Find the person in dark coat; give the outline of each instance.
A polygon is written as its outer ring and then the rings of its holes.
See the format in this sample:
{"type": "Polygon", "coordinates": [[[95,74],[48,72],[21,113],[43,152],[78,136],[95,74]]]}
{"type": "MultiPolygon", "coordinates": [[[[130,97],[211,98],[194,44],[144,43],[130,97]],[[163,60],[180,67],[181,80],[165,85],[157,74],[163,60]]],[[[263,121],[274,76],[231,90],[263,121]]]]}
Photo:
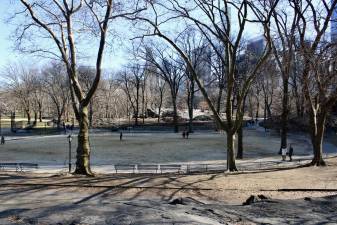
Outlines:
{"type": "Polygon", "coordinates": [[[121,131],[120,133],[120,141],[122,141],[123,137],[123,133],[121,131]]]}
{"type": "Polygon", "coordinates": [[[292,144],[290,144],[288,153],[290,160],[288,161],[292,161],[293,151],[293,149],[292,144]]]}
{"type": "Polygon", "coordinates": [[[1,136],[1,145],[5,144],[5,140],[4,136],[1,136]]]}
{"type": "Polygon", "coordinates": [[[182,138],[185,139],[185,136],[186,134],[184,130],[182,133],[182,138]]]}
{"type": "Polygon", "coordinates": [[[65,122],[63,122],[62,126],[63,124],[64,133],[67,134],[67,128],[65,122]]]}

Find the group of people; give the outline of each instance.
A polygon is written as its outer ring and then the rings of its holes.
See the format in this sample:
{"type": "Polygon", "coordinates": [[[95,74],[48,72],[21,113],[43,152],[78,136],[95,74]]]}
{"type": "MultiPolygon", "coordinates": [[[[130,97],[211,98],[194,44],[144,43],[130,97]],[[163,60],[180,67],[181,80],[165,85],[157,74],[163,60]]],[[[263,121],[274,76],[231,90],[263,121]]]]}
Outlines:
{"type": "Polygon", "coordinates": [[[183,131],[182,134],[183,139],[188,139],[189,137],[189,132],[187,131],[183,131]]]}
{"type": "Polygon", "coordinates": [[[258,119],[254,120],[255,119],[250,119],[252,120],[247,121],[247,125],[248,127],[257,125],[258,123],[258,119]]]}
{"type": "Polygon", "coordinates": [[[68,124],[66,125],[64,121],[63,124],[64,133],[67,134],[67,130],[71,130],[71,132],[72,132],[74,128],[74,124],[70,125],[68,124]]]}
{"type": "Polygon", "coordinates": [[[293,153],[294,151],[291,143],[289,146],[289,148],[282,148],[281,146],[280,151],[281,156],[282,154],[282,161],[285,161],[286,159],[287,154],[289,157],[289,161],[293,161],[292,160],[293,153]]]}

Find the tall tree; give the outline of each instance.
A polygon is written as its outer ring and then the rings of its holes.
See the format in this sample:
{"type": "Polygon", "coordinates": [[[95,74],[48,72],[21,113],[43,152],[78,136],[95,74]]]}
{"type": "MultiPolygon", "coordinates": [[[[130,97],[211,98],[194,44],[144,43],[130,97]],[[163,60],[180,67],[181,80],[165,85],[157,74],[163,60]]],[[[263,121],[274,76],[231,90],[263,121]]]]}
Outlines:
{"type": "Polygon", "coordinates": [[[277,65],[280,71],[282,79],[282,88],[283,92],[282,97],[281,129],[281,148],[287,148],[288,119],[290,107],[289,102],[289,80],[292,72],[293,66],[295,46],[295,36],[297,23],[298,19],[298,15],[296,11],[292,12],[288,10],[288,5],[286,1],[285,4],[279,4],[276,8],[272,15],[273,19],[272,21],[276,29],[275,36],[272,40],[272,44],[273,54],[277,65]]]}
{"type": "Polygon", "coordinates": [[[141,86],[143,85],[144,75],[144,71],[141,65],[137,63],[135,64],[129,64],[128,68],[121,74],[122,78],[121,79],[121,83],[123,83],[123,89],[128,98],[129,101],[133,110],[133,116],[135,119],[135,125],[137,126],[138,124],[141,93],[141,86]]]}
{"type": "Polygon", "coordinates": [[[227,133],[227,158],[228,170],[233,171],[237,170],[235,161],[234,144],[234,136],[242,123],[243,103],[246,94],[259,69],[267,58],[270,52],[270,29],[269,25],[271,15],[278,1],[231,1],[219,1],[195,0],[186,2],[182,2],[178,0],[163,1],[149,1],[149,13],[145,15],[133,17],[132,19],[142,21],[150,25],[149,32],[143,36],[156,36],[161,38],[177,51],[186,64],[213,114],[216,122],[227,133]],[[175,40],[176,37],[172,37],[172,33],[165,31],[165,25],[170,22],[177,20],[181,20],[183,17],[187,25],[196,27],[201,35],[205,38],[214,52],[219,56],[225,67],[226,75],[226,97],[225,101],[226,109],[226,124],[221,118],[210,98],[199,77],[197,72],[193,67],[193,61],[179,44],[175,40]],[[245,77],[245,81],[240,83],[237,87],[237,75],[236,70],[238,54],[242,43],[244,32],[247,28],[249,22],[261,25],[264,31],[264,35],[266,40],[266,48],[254,65],[250,68],[249,72],[245,77]],[[233,113],[233,98],[237,96],[237,111],[233,113]],[[237,18],[237,23],[232,23],[230,15],[234,12],[237,18]],[[238,90],[238,95],[234,97],[234,89],[238,90]],[[254,18],[250,18],[249,13],[250,11],[254,18]]]}
{"type": "MultiPolygon", "coordinates": [[[[40,35],[45,34],[56,46],[57,51],[51,51],[49,46],[36,50],[43,53],[51,53],[54,57],[58,57],[62,60],[66,67],[70,85],[73,108],[79,124],[78,142],[75,173],[78,174],[92,175],[90,164],[89,127],[88,106],[97,89],[101,77],[102,71],[101,67],[108,31],[109,22],[114,19],[124,16],[133,14],[135,12],[127,12],[127,7],[121,2],[114,2],[111,0],[76,0],[70,1],[46,0],[42,1],[38,0],[33,1],[21,0],[20,1],[25,9],[22,13],[26,18],[30,18],[29,22],[23,26],[22,33],[19,40],[25,35],[28,30],[33,30],[40,35]],[[78,58],[78,50],[82,47],[76,44],[85,36],[94,33],[93,37],[97,37],[97,48],[93,50],[96,54],[95,77],[89,91],[85,93],[82,86],[79,81],[77,68],[78,58]],[[84,29],[77,29],[80,27],[84,27],[91,30],[80,33],[84,29]]],[[[38,38],[36,35],[29,38],[38,38]]]]}
{"type": "Polygon", "coordinates": [[[49,97],[54,106],[53,109],[55,109],[57,118],[56,123],[59,129],[61,125],[62,116],[64,116],[65,110],[70,96],[69,89],[69,85],[67,76],[65,68],[62,64],[56,63],[52,63],[52,66],[46,68],[42,71],[43,75],[42,80],[43,86],[43,90],[49,97]]]}
{"type": "Polygon", "coordinates": [[[323,159],[323,141],[325,129],[326,118],[331,108],[337,100],[337,86],[335,60],[335,43],[329,43],[324,38],[337,4],[337,0],[328,1],[324,0],[316,2],[309,0],[303,1],[290,1],[290,5],[298,15],[298,19],[296,24],[297,32],[299,39],[299,52],[301,56],[303,69],[301,73],[301,79],[303,83],[303,90],[306,101],[306,107],[309,117],[309,124],[314,157],[311,163],[313,165],[322,166],[326,165],[323,159]]]}
{"type": "Polygon", "coordinates": [[[180,58],[174,53],[166,48],[151,46],[152,54],[144,58],[159,70],[157,70],[157,75],[161,77],[165,81],[169,88],[170,92],[173,110],[173,118],[174,132],[178,132],[179,128],[178,127],[178,112],[177,99],[179,90],[185,76],[184,65],[180,58]]]}
{"type": "Polygon", "coordinates": [[[31,124],[32,101],[34,91],[33,80],[33,74],[37,72],[36,70],[29,68],[31,69],[24,68],[23,66],[12,64],[14,65],[9,65],[6,69],[5,75],[6,83],[8,90],[20,103],[19,107],[23,109],[24,113],[27,117],[27,124],[31,124]]]}
{"type": "MultiPolygon", "coordinates": [[[[186,29],[180,36],[179,42],[184,50],[192,61],[192,64],[195,71],[197,71],[199,77],[206,79],[205,78],[211,77],[211,55],[208,47],[205,43],[205,39],[198,37],[197,32],[193,29],[186,29]]],[[[185,73],[186,77],[185,82],[186,83],[187,103],[189,120],[188,127],[188,132],[193,132],[193,114],[195,102],[195,94],[198,90],[196,86],[195,80],[193,76],[188,68],[185,63],[186,69],[185,73]]]]}

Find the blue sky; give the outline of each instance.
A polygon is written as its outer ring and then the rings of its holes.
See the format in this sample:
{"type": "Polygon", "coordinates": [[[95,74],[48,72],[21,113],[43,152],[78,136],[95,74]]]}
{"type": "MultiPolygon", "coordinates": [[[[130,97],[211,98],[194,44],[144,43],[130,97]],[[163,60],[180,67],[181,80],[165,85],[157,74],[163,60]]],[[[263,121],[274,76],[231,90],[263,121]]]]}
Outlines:
{"type": "MultiPolygon", "coordinates": [[[[46,59],[41,61],[41,58],[26,54],[23,54],[15,50],[14,49],[14,39],[10,37],[15,29],[15,25],[8,23],[7,19],[14,14],[20,4],[18,0],[1,0],[2,4],[0,8],[0,71],[7,65],[10,63],[22,63],[30,65],[36,65],[40,63],[46,63],[46,59]]],[[[105,59],[103,62],[103,68],[118,68],[125,63],[125,57],[122,49],[119,47],[120,43],[116,43],[113,51],[110,49],[106,51],[105,59]]],[[[93,66],[96,60],[89,59],[84,63],[88,63],[93,66]]],[[[92,47],[86,49],[97,49],[92,47]]],[[[93,54],[97,54],[94,51],[93,54]]]]}
{"type": "MultiPolygon", "coordinates": [[[[14,50],[14,40],[11,40],[9,37],[14,30],[16,26],[6,23],[6,19],[15,12],[20,4],[19,0],[2,0],[2,5],[0,9],[0,70],[4,68],[8,63],[14,62],[18,62],[24,64],[33,65],[38,65],[47,61],[39,58],[28,55],[23,54],[14,50]]],[[[126,27],[123,28],[124,35],[122,34],[123,41],[115,41],[113,47],[113,51],[110,49],[106,49],[105,57],[103,63],[103,68],[119,68],[123,64],[127,63],[125,47],[124,45],[129,45],[132,43],[126,40],[129,35],[126,27]]],[[[95,62],[94,58],[96,53],[92,50],[97,49],[92,46],[96,43],[89,42],[91,43],[87,43],[83,46],[86,52],[92,51],[92,57],[82,62],[93,66],[95,62]]],[[[248,28],[248,33],[250,33],[250,36],[256,36],[260,31],[254,27],[254,29],[252,26],[248,28]]],[[[119,26],[119,30],[124,26],[119,26]]]]}
{"type": "Polygon", "coordinates": [[[6,65],[9,61],[14,61],[18,59],[18,57],[17,59],[18,54],[13,53],[13,43],[9,38],[9,34],[10,36],[12,29],[13,31],[13,27],[8,24],[7,24],[5,20],[9,17],[8,11],[14,6],[11,5],[9,0],[5,0],[0,8],[0,19],[1,17],[0,24],[0,68],[1,68],[6,65]]]}

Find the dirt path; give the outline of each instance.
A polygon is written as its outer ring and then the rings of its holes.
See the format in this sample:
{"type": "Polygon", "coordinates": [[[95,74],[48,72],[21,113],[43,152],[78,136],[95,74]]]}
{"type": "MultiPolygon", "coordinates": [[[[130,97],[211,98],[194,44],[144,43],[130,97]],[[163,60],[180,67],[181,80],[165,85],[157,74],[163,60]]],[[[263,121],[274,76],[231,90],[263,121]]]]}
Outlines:
{"type": "Polygon", "coordinates": [[[172,223],[183,224],[219,224],[223,223],[236,224],[258,224],[264,222],[275,224],[289,223],[308,224],[314,224],[321,221],[334,222],[333,218],[337,218],[336,212],[337,200],[333,195],[337,195],[337,192],[313,191],[286,192],[277,190],[286,188],[337,189],[337,158],[328,159],[328,166],[321,168],[313,167],[297,168],[275,171],[251,172],[226,174],[222,173],[195,175],[101,175],[91,178],[52,174],[12,173],[0,173],[0,224],[145,224],[172,223]],[[250,195],[262,195],[272,199],[247,206],[240,206],[250,195]],[[172,205],[168,203],[177,198],[183,198],[184,204],[172,205]],[[306,197],[326,197],[309,201],[302,200],[306,197]]]}

